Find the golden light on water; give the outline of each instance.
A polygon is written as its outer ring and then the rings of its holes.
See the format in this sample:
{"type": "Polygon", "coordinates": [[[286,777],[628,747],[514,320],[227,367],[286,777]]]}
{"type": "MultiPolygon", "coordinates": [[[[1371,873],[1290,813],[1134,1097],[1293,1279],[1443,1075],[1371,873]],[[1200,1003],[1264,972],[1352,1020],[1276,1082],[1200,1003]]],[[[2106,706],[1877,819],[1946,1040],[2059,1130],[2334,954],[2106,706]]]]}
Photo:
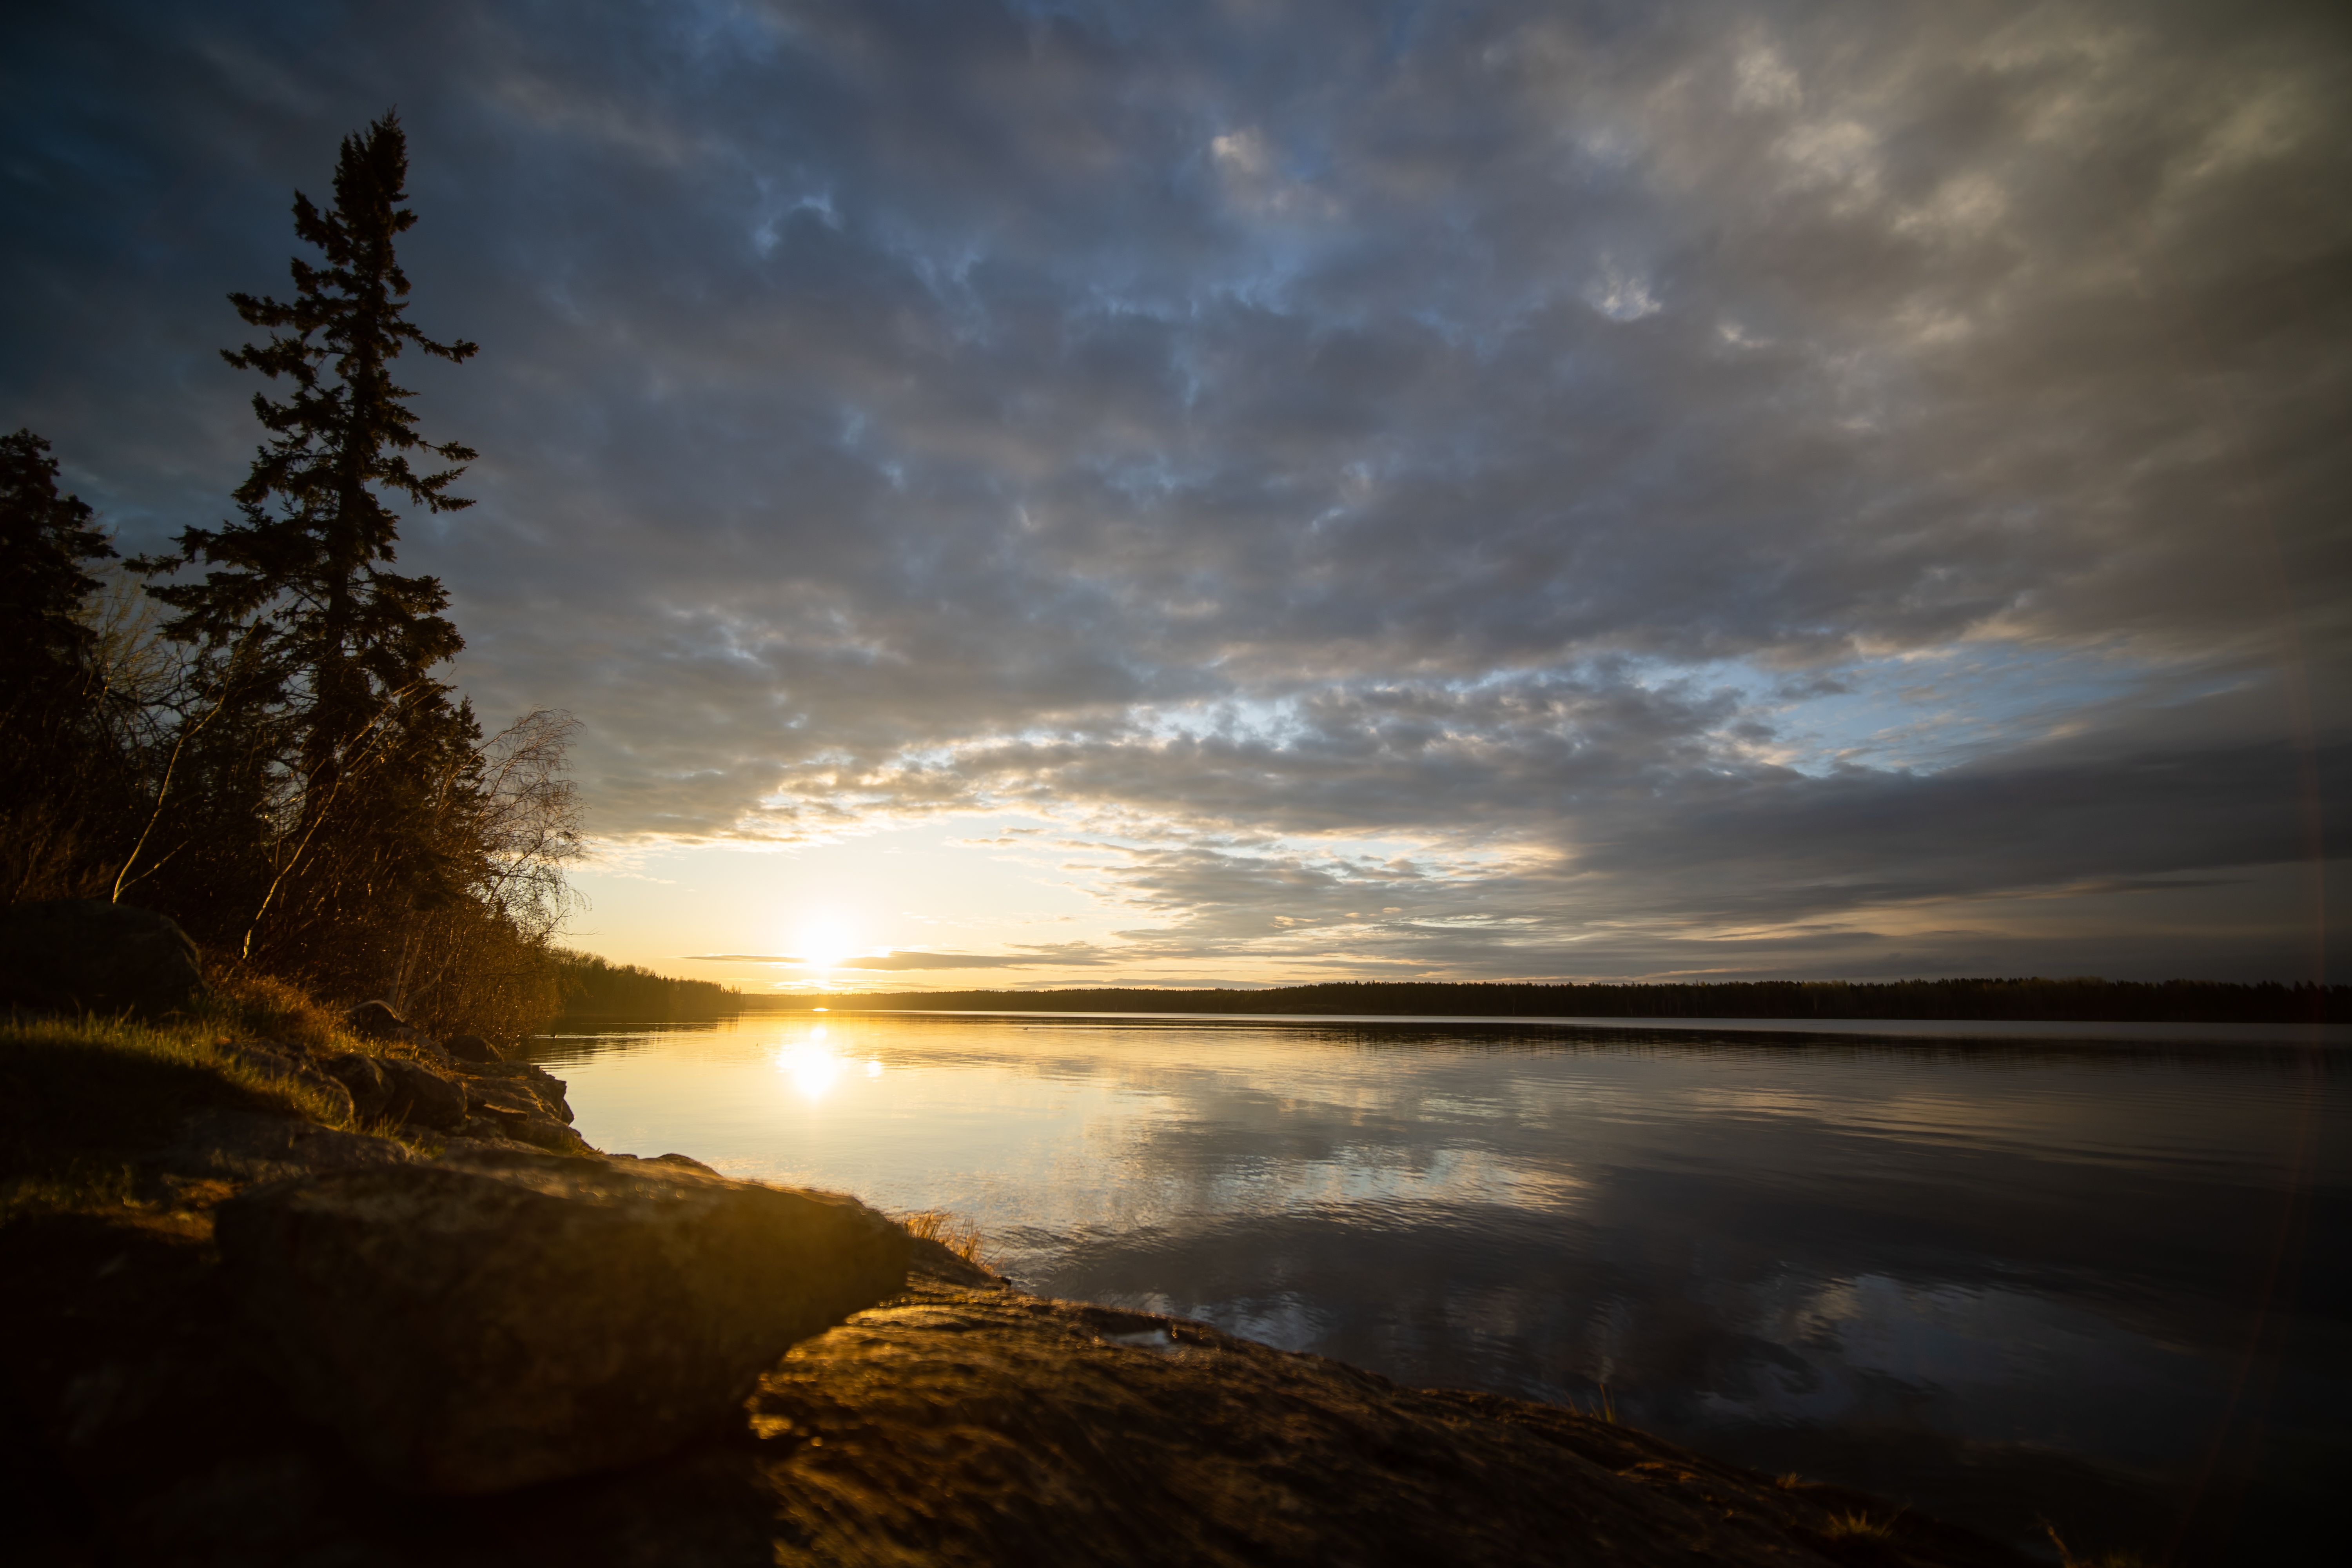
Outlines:
{"type": "Polygon", "coordinates": [[[775,1072],[788,1080],[801,1098],[812,1102],[824,1100],[844,1076],[860,1068],[866,1080],[878,1079],[884,1073],[884,1061],[875,1057],[845,1058],[832,1042],[827,1024],[818,1023],[775,1047],[772,1059],[775,1072]]]}
{"type": "Polygon", "coordinates": [[[846,1065],[827,1042],[825,1026],[819,1025],[803,1040],[782,1047],[775,1056],[776,1070],[790,1080],[794,1089],[804,1099],[814,1102],[824,1100],[843,1074],[846,1065]]]}

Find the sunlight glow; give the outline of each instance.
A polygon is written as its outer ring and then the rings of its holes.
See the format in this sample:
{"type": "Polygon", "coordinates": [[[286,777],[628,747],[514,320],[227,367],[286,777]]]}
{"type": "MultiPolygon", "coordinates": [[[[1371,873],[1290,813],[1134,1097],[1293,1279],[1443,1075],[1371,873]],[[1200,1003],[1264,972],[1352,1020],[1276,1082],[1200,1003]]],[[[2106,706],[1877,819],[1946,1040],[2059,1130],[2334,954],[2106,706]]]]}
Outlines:
{"type": "Polygon", "coordinates": [[[800,926],[793,950],[798,962],[818,969],[831,970],[859,952],[855,932],[840,919],[828,913],[812,916],[800,926]]]}
{"type": "Polygon", "coordinates": [[[803,1098],[814,1102],[824,1099],[841,1077],[845,1064],[823,1042],[824,1029],[819,1027],[809,1040],[782,1048],[775,1058],[776,1071],[790,1079],[795,1090],[803,1098]]]}

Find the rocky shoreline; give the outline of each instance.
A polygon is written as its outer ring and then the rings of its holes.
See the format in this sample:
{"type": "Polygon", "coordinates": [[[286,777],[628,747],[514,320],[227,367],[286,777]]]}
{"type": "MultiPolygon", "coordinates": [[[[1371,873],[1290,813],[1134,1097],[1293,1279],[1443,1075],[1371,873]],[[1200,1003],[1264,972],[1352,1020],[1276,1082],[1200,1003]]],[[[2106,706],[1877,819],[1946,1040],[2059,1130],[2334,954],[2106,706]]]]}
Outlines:
{"type": "Polygon", "coordinates": [[[683,1154],[646,1161],[593,1151],[572,1130],[561,1080],[472,1039],[432,1040],[371,1004],[347,1019],[360,1051],[224,1040],[218,1060],[314,1108],[202,1106],[130,1163],[135,1197],[116,1211],[21,1215],[0,1231],[9,1363],[11,1504],[41,1561],[392,1566],[397,1564],[1713,1563],[2018,1564],[2009,1548],[1865,1495],[1721,1465],[1637,1431],[1560,1408],[1463,1391],[1402,1389],[1359,1369],[1237,1339],[1205,1324],[1034,1297],[849,1199],[727,1180],[683,1154]]]}

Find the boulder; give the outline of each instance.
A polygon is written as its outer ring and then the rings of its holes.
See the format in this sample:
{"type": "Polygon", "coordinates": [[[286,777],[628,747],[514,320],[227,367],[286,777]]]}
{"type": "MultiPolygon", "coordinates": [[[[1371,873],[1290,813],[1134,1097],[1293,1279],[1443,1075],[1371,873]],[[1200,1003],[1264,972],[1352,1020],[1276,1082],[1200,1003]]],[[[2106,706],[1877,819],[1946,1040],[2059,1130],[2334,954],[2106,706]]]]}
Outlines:
{"type": "Polygon", "coordinates": [[[442,1067],[453,1066],[457,1060],[438,1039],[408,1023],[390,1003],[377,998],[357,1004],[343,1014],[344,1026],[365,1040],[404,1046],[415,1056],[442,1067]]]}
{"type": "Polygon", "coordinates": [[[502,1062],[490,1064],[466,1063],[456,1069],[467,1077],[470,1095],[477,1089],[488,1090],[495,1087],[519,1091],[535,1100],[551,1118],[570,1124],[575,1119],[566,1099],[566,1083],[531,1063],[502,1062]]]}
{"type": "Polygon", "coordinates": [[[97,900],[57,900],[16,905],[0,911],[0,1003],[32,1008],[159,1015],[190,1005],[202,994],[200,957],[194,943],[170,918],[148,910],[97,900]]]}
{"type": "Polygon", "coordinates": [[[362,1002],[348,1009],[344,1016],[345,1026],[364,1039],[382,1041],[403,1039],[412,1032],[407,1023],[390,1003],[379,999],[362,1002]]]}
{"type": "Polygon", "coordinates": [[[446,1052],[459,1061],[472,1063],[495,1063],[503,1059],[499,1052],[482,1037],[471,1034],[462,1034],[446,1037],[441,1043],[446,1052]]]}
{"type": "Polygon", "coordinates": [[[327,1101],[333,1120],[348,1122],[354,1119],[357,1110],[355,1097],[346,1084],[303,1058],[265,1045],[242,1045],[231,1047],[236,1058],[273,1079],[303,1086],[327,1101]]]}
{"type": "Polygon", "coordinates": [[[734,1182],[672,1165],[499,1152],[477,1145],[459,1160],[344,1172],[251,1190],[219,1208],[215,1231],[235,1295],[270,1348],[268,1362],[299,1410],[340,1432],[367,1469],[387,1484],[429,1492],[481,1494],[645,1461],[732,1417],[760,1375],[791,1346],[900,1288],[910,1238],[883,1215],[845,1196],[734,1182]]]}
{"type": "Polygon", "coordinates": [[[576,1153],[592,1152],[583,1139],[564,1122],[554,1119],[538,1098],[515,1080],[475,1079],[463,1083],[468,1112],[475,1121],[497,1127],[499,1136],[557,1152],[576,1153]]]}
{"type": "Polygon", "coordinates": [[[154,1166],[167,1173],[186,1177],[270,1183],[323,1172],[404,1164],[410,1158],[407,1149],[393,1140],[328,1129],[300,1119],[209,1108],[186,1118],[174,1142],[152,1158],[154,1166]]]}
{"type": "Polygon", "coordinates": [[[465,1120],[467,1113],[467,1093],[458,1084],[418,1062],[387,1057],[375,1064],[387,1083],[389,1094],[382,1112],[403,1123],[441,1130],[453,1129],[465,1120]]]}
{"type": "Polygon", "coordinates": [[[393,1089],[377,1058],[357,1052],[331,1057],[321,1064],[324,1070],[343,1085],[352,1096],[357,1116],[373,1121],[384,1115],[393,1100],[393,1089]]]}
{"type": "Polygon", "coordinates": [[[543,1117],[529,1117],[512,1121],[500,1119],[506,1137],[553,1152],[576,1154],[593,1152],[593,1146],[570,1126],[543,1117]]]}

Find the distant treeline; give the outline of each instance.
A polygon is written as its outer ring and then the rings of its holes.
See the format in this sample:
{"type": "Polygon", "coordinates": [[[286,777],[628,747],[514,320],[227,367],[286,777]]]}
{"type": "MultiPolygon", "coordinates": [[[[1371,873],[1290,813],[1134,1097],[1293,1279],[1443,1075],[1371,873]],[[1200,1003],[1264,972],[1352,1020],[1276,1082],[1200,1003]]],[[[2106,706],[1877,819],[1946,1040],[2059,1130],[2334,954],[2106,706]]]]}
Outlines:
{"type": "Polygon", "coordinates": [[[764,1008],[981,1010],[1649,1018],[1718,1017],[2164,1022],[2352,1022],[2352,987],[2184,981],[2116,982],[2095,978],[1968,978],[1882,983],[1812,982],[1617,984],[1339,983],[1265,989],[1157,990],[1138,988],[887,993],[749,997],[741,1005],[764,1008]]]}
{"type": "Polygon", "coordinates": [[[564,1016],[645,1020],[707,1018],[731,1015],[742,1009],[744,999],[735,989],[710,981],[667,977],[641,966],[614,964],[598,956],[559,948],[554,953],[564,1016]]]}

